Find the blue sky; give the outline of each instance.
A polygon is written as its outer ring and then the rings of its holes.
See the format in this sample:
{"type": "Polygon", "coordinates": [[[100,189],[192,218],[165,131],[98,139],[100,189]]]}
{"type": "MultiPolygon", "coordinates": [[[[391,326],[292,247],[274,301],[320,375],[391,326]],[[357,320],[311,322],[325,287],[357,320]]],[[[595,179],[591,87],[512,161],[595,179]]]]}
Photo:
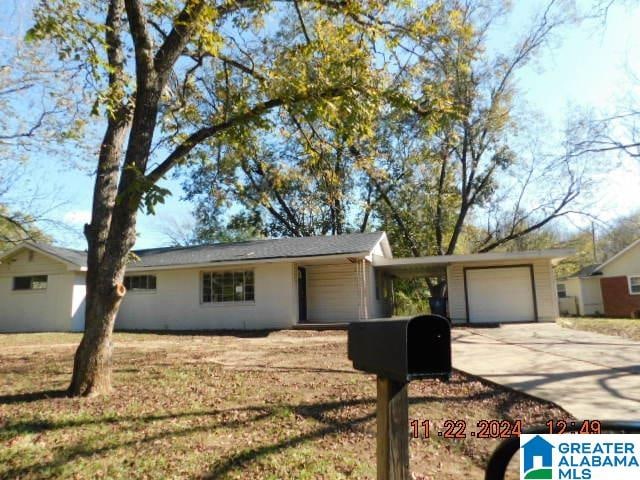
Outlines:
{"type": "MultiPolygon", "coordinates": [[[[620,4],[610,9],[606,25],[598,20],[566,27],[558,35],[553,45],[544,49],[535,61],[519,73],[519,91],[530,109],[541,112],[549,122],[549,131],[540,132],[546,136],[554,136],[564,128],[566,113],[577,107],[591,107],[604,111],[611,111],[624,104],[629,93],[640,88],[630,81],[629,71],[640,73],[640,6],[620,4]]],[[[14,195],[27,194],[37,187],[44,199],[40,209],[54,205],[48,216],[67,225],[69,229],[56,229],[55,235],[58,243],[77,248],[84,248],[84,239],[80,233],[82,226],[89,218],[93,179],[87,171],[74,168],[60,159],[37,155],[31,158],[15,187],[14,195]]],[[[597,177],[600,184],[598,198],[592,212],[606,221],[640,208],[640,197],[637,193],[640,185],[640,161],[612,156],[610,168],[597,177]]],[[[190,218],[191,204],[181,200],[182,194],[178,180],[168,180],[163,184],[173,192],[166,204],[158,207],[156,216],[139,215],[138,223],[139,237],[136,247],[141,248],[164,245],[169,241],[162,229],[170,222],[182,223],[190,218]]],[[[519,29],[526,25],[532,8],[546,4],[538,0],[517,1],[513,14],[498,33],[492,37],[492,48],[498,48],[512,40],[519,29]]],[[[19,10],[0,5],[0,31],[27,29],[29,25],[27,2],[19,3],[19,10]]],[[[581,225],[585,221],[576,217],[564,226],[581,225]]],[[[0,35],[3,49],[13,39],[0,35]]],[[[579,7],[587,7],[592,2],[578,1],[579,7]]]]}

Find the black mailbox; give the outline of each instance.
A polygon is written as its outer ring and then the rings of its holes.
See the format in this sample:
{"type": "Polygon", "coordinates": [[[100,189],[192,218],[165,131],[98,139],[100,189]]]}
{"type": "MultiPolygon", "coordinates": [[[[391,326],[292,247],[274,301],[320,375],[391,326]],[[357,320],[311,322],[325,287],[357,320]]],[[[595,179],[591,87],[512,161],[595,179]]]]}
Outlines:
{"type": "Polygon", "coordinates": [[[439,315],[421,315],[410,319],[394,320],[378,320],[357,322],[349,324],[348,341],[348,356],[353,362],[354,368],[399,382],[408,382],[415,379],[433,378],[448,379],[451,373],[451,325],[448,319],[439,315]]]}

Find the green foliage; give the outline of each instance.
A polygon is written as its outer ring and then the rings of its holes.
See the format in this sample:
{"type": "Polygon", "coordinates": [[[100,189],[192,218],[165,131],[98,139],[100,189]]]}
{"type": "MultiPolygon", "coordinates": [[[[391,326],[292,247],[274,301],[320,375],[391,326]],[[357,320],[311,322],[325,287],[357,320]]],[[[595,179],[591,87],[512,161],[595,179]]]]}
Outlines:
{"type": "Polygon", "coordinates": [[[140,209],[150,215],[155,215],[155,209],[158,204],[164,204],[166,197],[171,195],[171,191],[165,188],[160,187],[143,174],[134,166],[126,167],[125,172],[131,174],[137,178],[130,183],[130,188],[118,196],[116,200],[118,203],[124,201],[124,199],[129,199],[137,204],[140,209]]]}
{"type": "Polygon", "coordinates": [[[418,279],[404,280],[398,279],[394,280],[394,315],[407,316],[421,314],[429,311],[429,288],[424,278],[416,278],[418,279]]]}
{"type": "MultiPolygon", "coordinates": [[[[492,207],[498,197],[500,172],[509,171],[519,160],[509,144],[509,133],[514,129],[512,72],[526,62],[536,48],[517,50],[513,57],[486,54],[486,30],[508,6],[505,2],[409,1],[315,2],[277,2],[271,1],[215,3],[155,0],[143,6],[153,56],[174,28],[188,28],[188,40],[160,97],[154,145],[135,161],[136,174],[123,177],[134,182],[120,194],[152,214],[169,192],[156,186],[148,168],[162,152],[179,152],[169,167],[185,165],[187,198],[197,201],[198,228],[209,239],[239,212],[262,235],[310,235],[382,228],[389,232],[398,254],[421,255],[456,251],[470,229],[468,225],[476,211],[492,207]],[[191,144],[193,133],[211,130],[191,144]]],[[[87,72],[94,95],[95,112],[111,119],[134,103],[141,83],[130,28],[125,21],[123,32],[111,32],[104,24],[107,4],[94,1],[58,0],[40,2],[34,12],[35,24],[28,34],[29,41],[52,41],[61,59],[87,72]],[[109,35],[117,33],[124,46],[121,75],[113,82],[119,66],[108,60],[109,35]]],[[[533,33],[521,45],[542,40],[533,33]]],[[[128,147],[141,140],[133,137],[128,147]]]]}
{"type": "Polygon", "coordinates": [[[8,250],[21,242],[26,240],[46,243],[50,243],[52,239],[35,224],[36,219],[32,216],[18,211],[11,211],[7,206],[0,204],[0,252],[8,250]]]}

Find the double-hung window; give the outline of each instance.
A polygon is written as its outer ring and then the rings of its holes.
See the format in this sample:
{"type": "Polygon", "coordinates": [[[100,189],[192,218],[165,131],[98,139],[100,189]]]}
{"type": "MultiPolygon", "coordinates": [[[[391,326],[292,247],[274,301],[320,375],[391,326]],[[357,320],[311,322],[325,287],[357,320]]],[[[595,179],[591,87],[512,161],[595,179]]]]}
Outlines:
{"type": "Polygon", "coordinates": [[[566,298],[567,296],[567,294],[566,285],[562,283],[558,283],[557,285],[557,289],[558,297],[561,298],[566,298]]]}
{"type": "Polygon", "coordinates": [[[129,276],[125,276],[124,285],[128,291],[155,291],[157,287],[157,281],[155,275],[131,275],[129,276]]]}
{"type": "Polygon", "coordinates": [[[13,290],[16,291],[39,290],[43,290],[47,288],[48,279],[48,275],[38,275],[34,276],[19,276],[13,278],[13,290]]]}
{"type": "Polygon", "coordinates": [[[636,275],[638,276],[630,276],[629,279],[629,288],[630,294],[635,295],[640,295],[640,275],[636,275]]]}
{"type": "Polygon", "coordinates": [[[203,272],[202,277],[201,299],[202,303],[250,302],[254,300],[254,274],[251,269],[246,271],[203,272]]]}

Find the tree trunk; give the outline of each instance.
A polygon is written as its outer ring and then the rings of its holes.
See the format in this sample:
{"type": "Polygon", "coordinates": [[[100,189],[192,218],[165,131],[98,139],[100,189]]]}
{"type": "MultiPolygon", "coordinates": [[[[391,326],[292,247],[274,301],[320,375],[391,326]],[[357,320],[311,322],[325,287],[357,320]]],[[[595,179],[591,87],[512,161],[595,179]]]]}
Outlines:
{"type": "MultiPolygon", "coordinates": [[[[82,340],[75,354],[73,375],[68,394],[75,396],[93,396],[108,393],[111,389],[112,342],[111,338],[117,313],[125,291],[124,287],[121,283],[113,284],[112,277],[106,272],[100,272],[95,287],[88,288],[86,297],[85,330],[82,340]]],[[[115,277],[122,278],[124,270],[115,272],[115,277]]]]}

